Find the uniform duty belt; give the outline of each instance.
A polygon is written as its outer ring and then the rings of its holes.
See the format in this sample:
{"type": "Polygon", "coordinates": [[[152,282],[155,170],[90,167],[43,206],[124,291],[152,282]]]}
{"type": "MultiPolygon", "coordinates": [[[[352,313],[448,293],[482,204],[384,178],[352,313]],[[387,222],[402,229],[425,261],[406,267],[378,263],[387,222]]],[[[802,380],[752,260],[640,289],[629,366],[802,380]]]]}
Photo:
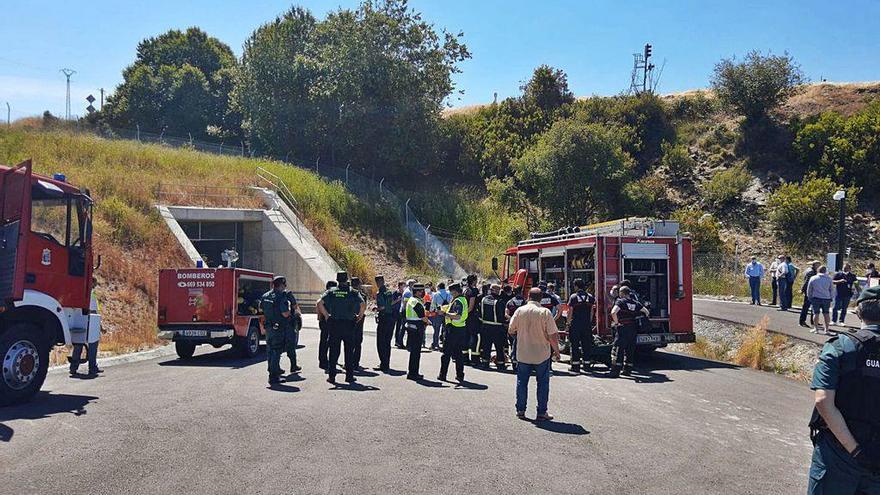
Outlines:
{"type": "Polygon", "coordinates": [[[504,323],[497,322],[485,321],[481,320],[481,323],[489,325],[493,325],[502,326],[503,324],[504,323]]]}

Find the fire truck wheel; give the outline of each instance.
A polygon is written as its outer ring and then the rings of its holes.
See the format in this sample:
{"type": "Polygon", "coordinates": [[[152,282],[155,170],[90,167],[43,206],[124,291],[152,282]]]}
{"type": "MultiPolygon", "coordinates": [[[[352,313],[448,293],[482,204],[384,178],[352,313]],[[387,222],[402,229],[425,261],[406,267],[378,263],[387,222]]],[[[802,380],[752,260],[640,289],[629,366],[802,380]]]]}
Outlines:
{"type": "Polygon", "coordinates": [[[258,324],[252,322],[245,337],[237,337],[236,345],[242,357],[247,358],[251,358],[257,355],[259,351],[260,333],[258,324]]]}
{"type": "Polygon", "coordinates": [[[23,402],[31,398],[41,387],[46,377],[48,366],[50,346],[38,328],[28,324],[20,323],[11,326],[0,335],[0,359],[2,359],[2,376],[0,376],[0,406],[23,402]]]}
{"type": "Polygon", "coordinates": [[[186,341],[176,341],[175,346],[176,352],[180,359],[188,359],[193,357],[196,346],[196,344],[186,341]]]}

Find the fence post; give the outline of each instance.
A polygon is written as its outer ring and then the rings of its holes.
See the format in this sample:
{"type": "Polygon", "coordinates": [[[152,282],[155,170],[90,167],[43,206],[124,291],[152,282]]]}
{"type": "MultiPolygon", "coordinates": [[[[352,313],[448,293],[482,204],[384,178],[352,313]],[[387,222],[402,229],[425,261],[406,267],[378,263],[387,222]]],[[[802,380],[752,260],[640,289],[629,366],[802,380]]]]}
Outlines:
{"type": "Polygon", "coordinates": [[[136,138],[139,143],[140,141],[140,133],[139,124],[136,124],[136,138]]]}
{"type": "Polygon", "coordinates": [[[189,145],[192,146],[193,146],[193,139],[191,133],[188,132],[189,140],[189,145]]]}
{"type": "Polygon", "coordinates": [[[221,140],[221,143],[219,145],[219,154],[222,155],[223,153],[223,143],[221,140]]]}
{"type": "Polygon", "coordinates": [[[428,240],[429,232],[431,225],[429,224],[425,229],[425,245],[424,249],[426,254],[428,253],[428,248],[429,244],[428,240]]]}
{"type": "Polygon", "coordinates": [[[245,156],[244,147],[244,143],[242,139],[241,144],[241,155],[242,157],[245,156]]]}
{"type": "Polygon", "coordinates": [[[408,206],[411,200],[409,197],[405,203],[405,222],[408,227],[409,221],[409,208],[408,206]]]}
{"type": "Polygon", "coordinates": [[[383,183],[385,179],[384,177],[380,180],[379,185],[379,193],[381,199],[382,193],[382,189],[383,183]]]}
{"type": "Polygon", "coordinates": [[[345,172],[345,182],[347,188],[349,184],[349,173],[350,163],[346,165],[345,172]]]}
{"type": "Polygon", "coordinates": [[[319,162],[320,158],[319,155],[316,159],[315,166],[315,170],[316,174],[319,174],[319,162]]]}

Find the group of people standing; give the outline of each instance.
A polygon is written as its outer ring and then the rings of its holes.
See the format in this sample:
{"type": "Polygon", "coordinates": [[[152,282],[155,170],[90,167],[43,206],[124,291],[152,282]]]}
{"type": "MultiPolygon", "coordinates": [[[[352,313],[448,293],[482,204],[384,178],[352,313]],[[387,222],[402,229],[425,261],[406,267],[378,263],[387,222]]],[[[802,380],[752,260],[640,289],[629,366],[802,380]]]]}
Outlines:
{"type": "MultiPolygon", "coordinates": [[[[745,268],[744,275],[749,281],[751,296],[751,304],[761,305],[760,288],[765,275],[769,277],[772,291],[771,305],[778,305],[780,311],[787,311],[793,307],[795,286],[799,286],[802,302],[799,315],[799,324],[814,333],[827,334],[831,332],[830,325],[844,325],[851,300],[858,291],[858,280],[849,263],[844,263],[843,268],[832,275],[829,269],[819,261],[812,261],[802,275],[799,268],[793,264],[790,256],[779,255],[766,270],[756,257],[752,256],[745,268]]],[[[872,263],[868,265],[866,278],[880,278],[880,274],[872,263]]]]}

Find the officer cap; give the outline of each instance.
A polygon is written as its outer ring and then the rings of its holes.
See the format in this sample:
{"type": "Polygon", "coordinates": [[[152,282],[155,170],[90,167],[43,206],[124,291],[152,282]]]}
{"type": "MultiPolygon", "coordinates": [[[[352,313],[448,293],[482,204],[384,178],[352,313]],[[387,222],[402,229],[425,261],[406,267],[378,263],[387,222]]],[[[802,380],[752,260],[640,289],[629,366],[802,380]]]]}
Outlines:
{"type": "Polygon", "coordinates": [[[359,285],[360,283],[361,282],[359,277],[352,277],[351,280],[350,279],[352,285],[359,285]]]}
{"type": "Polygon", "coordinates": [[[501,288],[502,287],[498,284],[491,284],[490,286],[490,290],[495,293],[500,292],[501,288]]]}
{"type": "Polygon", "coordinates": [[[448,289],[451,291],[455,291],[461,293],[462,291],[462,287],[460,283],[454,283],[450,285],[449,285],[448,289]]]}
{"type": "Polygon", "coordinates": [[[476,282],[478,279],[477,275],[475,274],[471,274],[466,277],[466,281],[469,283],[472,282],[476,282]]]}
{"type": "Polygon", "coordinates": [[[412,285],[412,290],[416,291],[419,290],[425,290],[425,285],[421,283],[414,283],[413,287],[412,285]]]}
{"type": "Polygon", "coordinates": [[[348,280],[348,273],[345,271],[338,271],[336,275],[336,279],[338,283],[342,284],[347,282],[348,280]]]}
{"type": "Polygon", "coordinates": [[[379,275],[375,276],[375,281],[380,282],[378,281],[383,281],[385,280],[383,275],[379,275]]]}
{"type": "Polygon", "coordinates": [[[873,300],[880,299],[880,286],[873,286],[862,291],[857,300],[858,303],[869,300],[873,300]]]}
{"type": "Polygon", "coordinates": [[[281,284],[285,284],[286,286],[286,278],[283,276],[278,275],[280,276],[277,276],[273,277],[273,284],[276,285],[281,284]]]}

